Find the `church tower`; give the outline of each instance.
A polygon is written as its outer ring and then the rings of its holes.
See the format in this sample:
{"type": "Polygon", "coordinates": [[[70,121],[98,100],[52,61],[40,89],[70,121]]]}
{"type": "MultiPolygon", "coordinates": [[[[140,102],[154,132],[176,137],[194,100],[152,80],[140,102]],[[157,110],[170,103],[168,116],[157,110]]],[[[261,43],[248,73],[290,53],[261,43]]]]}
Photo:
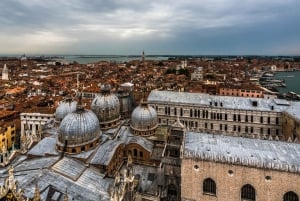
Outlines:
{"type": "Polygon", "coordinates": [[[8,69],[5,63],[4,66],[4,67],[2,71],[2,80],[8,80],[9,79],[8,76],[8,69]]]}

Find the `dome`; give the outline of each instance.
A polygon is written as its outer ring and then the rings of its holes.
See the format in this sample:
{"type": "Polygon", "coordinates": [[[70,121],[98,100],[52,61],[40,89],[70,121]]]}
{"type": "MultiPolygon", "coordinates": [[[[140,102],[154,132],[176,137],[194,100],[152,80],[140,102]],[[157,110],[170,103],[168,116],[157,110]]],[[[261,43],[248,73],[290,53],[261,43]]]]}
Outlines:
{"type": "Polygon", "coordinates": [[[97,116],[99,120],[101,129],[106,130],[110,128],[112,128],[120,124],[120,103],[118,97],[110,92],[110,85],[102,85],[101,90],[101,94],[96,96],[93,100],[91,104],[91,108],[92,110],[97,116]]]}
{"type": "Polygon", "coordinates": [[[61,102],[60,103],[59,105],[56,109],[55,115],[55,119],[58,121],[60,121],[68,114],[75,111],[76,109],[77,102],[72,100],[71,98],[67,98],[61,102]]]}
{"type": "Polygon", "coordinates": [[[65,116],[60,125],[58,132],[58,139],[57,146],[60,151],[66,151],[70,153],[78,153],[82,151],[85,151],[93,147],[98,143],[100,138],[101,132],[98,119],[96,115],[90,110],[80,109],[77,108],[77,110],[65,116]],[[64,150],[66,146],[67,150],[64,150]]]}
{"type": "Polygon", "coordinates": [[[142,135],[149,135],[154,134],[155,129],[157,128],[158,122],[157,114],[154,108],[153,108],[146,103],[142,103],[137,107],[136,107],[132,113],[131,118],[131,127],[133,130],[135,134],[142,135]]]}

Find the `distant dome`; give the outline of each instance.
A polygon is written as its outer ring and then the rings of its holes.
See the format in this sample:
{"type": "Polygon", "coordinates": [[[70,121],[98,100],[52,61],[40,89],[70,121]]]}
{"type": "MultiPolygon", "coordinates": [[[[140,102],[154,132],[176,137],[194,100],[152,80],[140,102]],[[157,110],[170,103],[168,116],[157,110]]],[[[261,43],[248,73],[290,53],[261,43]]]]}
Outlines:
{"type": "Polygon", "coordinates": [[[110,89],[111,89],[110,85],[102,85],[101,88],[101,94],[96,96],[93,100],[91,104],[91,108],[92,110],[97,116],[99,120],[101,129],[106,130],[115,127],[120,124],[120,103],[118,98],[116,95],[111,93],[110,89]]]}
{"type": "Polygon", "coordinates": [[[141,103],[140,105],[133,110],[131,117],[131,127],[134,133],[134,134],[141,135],[150,135],[154,134],[156,127],[157,129],[158,121],[157,114],[154,108],[153,108],[146,103],[141,103]]]}
{"type": "Polygon", "coordinates": [[[68,114],[75,111],[76,110],[77,102],[73,100],[71,100],[73,99],[69,97],[67,98],[61,102],[60,103],[58,107],[56,109],[55,115],[55,119],[58,121],[62,121],[63,118],[68,114]]]}
{"type": "Polygon", "coordinates": [[[69,113],[62,121],[59,128],[58,133],[58,139],[57,146],[59,151],[65,151],[69,153],[78,153],[82,151],[85,151],[96,146],[98,144],[101,132],[98,119],[96,115],[90,110],[86,110],[82,108],[77,108],[75,112],[69,113]]]}

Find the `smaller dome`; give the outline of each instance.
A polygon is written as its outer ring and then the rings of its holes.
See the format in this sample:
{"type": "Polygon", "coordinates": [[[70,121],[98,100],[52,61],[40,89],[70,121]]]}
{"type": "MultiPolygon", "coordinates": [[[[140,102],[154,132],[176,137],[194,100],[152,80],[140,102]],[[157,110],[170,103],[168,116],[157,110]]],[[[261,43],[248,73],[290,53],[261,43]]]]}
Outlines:
{"type": "Polygon", "coordinates": [[[149,135],[153,134],[155,129],[157,128],[158,122],[157,114],[154,108],[153,108],[146,103],[142,103],[137,107],[136,107],[132,113],[131,118],[131,127],[136,134],[143,135],[149,135]]]}
{"type": "Polygon", "coordinates": [[[61,102],[60,103],[58,107],[56,109],[55,115],[55,119],[58,121],[62,121],[63,118],[68,114],[75,111],[76,110],[77,102],[73,100],[71,100],[73,99],[69,97],[67,98],[61,102]]]}
{"type": "Polygon", "coordinates": [[[91,104],[91,108],[92,110],[97,116],[99,120],[101,129],[105,130],[118,126],[120,122],[120,103],[118,97],[114,94],[110,92],[110,85],[102,85],[101,88],[101,94],[97,95],[93,100],[91,104]]]}

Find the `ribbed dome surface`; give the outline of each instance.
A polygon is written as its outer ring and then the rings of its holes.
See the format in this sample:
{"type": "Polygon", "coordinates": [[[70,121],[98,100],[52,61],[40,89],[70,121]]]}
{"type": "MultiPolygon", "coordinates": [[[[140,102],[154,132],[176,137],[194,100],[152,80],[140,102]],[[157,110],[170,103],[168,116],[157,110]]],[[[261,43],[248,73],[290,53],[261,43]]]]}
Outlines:
{"type": "Polygon", "coordinates": [[[157,114],[154,108],[145,103],[141,103],[138,107],[136,107],[132,113],[131,120],[131,127],[136,130],[145,131],[156,128],[158,123],[157,114]]]}
{"type": "Polygon", "coordinates": [[[114,120],[119,119],[120,115],[120,103],[118,97],[110,92],[110,86],[108,85],[104,85],[106,86],[102,86],[102,90],[101,94],[96,96],[93,100],[91,104],[91,108],[93,112],[97,115],[100,122],[101,123],[114,120]]]}
{"type": "Polygon", "coordinates": [[[56,109],[55,115],[55,119],[58,121],[60,121],[68,114],[75,111],[76,109],[77,103],[76,101],[72,101],[72,99],[67,99],[63,101],[62,101],[56,109]]]}
{"type": "Polygon", "coordinates": [[[102,95],[103,94],[96,96],[92,102],[91,107],[93,111],[99,113],[97,112],[103,110],[107,109],[112,110],[112,109],[116,109],[120,108],[120,104],[119,100],[117,96],[113,94],[108,94],[102,95]]]}
{"type": "Polygon", "coordinates": [[[69,113],[62,121],[59,128],[59,134],[58,138],[61,143],[64,143],[66,139],[68,141],[68,145],[72,145],[83,144],[93,140],[100,137],[101,133],[98,119],[96,115],[90,110],[86,110],[82,109],[83,110],[78,110],[72,113],[69,113]]]}

